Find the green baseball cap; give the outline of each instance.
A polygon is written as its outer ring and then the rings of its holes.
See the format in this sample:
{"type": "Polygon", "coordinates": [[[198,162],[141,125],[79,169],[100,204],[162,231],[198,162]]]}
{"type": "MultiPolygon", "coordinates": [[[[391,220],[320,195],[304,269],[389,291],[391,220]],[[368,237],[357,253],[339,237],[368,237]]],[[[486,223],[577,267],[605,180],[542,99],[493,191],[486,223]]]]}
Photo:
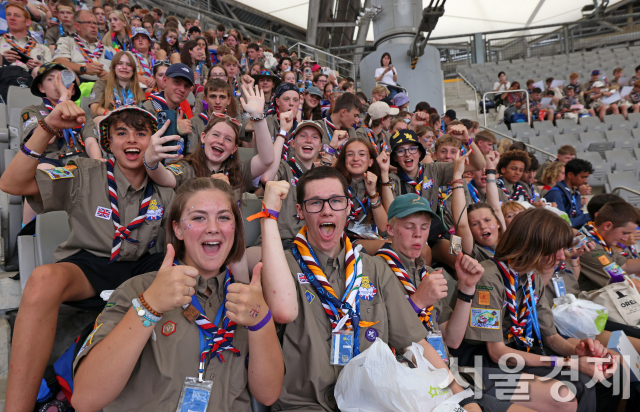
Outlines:
{"type": "Polygon", "coordinates": [[[432,218],[439,219],[439,216],[431,210],[429,203],[425,198],[416,194],[407,194],[396,197],[390,206],[388,212],[388,220],[394,217],[399,218],[403,218],[418,212],[426,212],[430,214],[432,218]]]}

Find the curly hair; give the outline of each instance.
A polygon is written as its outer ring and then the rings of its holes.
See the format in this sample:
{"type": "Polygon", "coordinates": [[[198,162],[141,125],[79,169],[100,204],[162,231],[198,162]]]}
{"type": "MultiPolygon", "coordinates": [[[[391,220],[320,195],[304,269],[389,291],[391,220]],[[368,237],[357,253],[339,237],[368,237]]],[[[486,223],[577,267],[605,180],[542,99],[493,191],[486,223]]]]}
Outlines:
{"type": "Polygon", "coordinates": [[[525,165],[524,170],[528,170],[530,166],[530,160],[529,155],[526,151],[522,150],[508,150],[501,156],[499,162],[497,166],[497,171],[501,173],[501,170],[508,167],[509,163],[513,161],[520,161],[525,165]]]}

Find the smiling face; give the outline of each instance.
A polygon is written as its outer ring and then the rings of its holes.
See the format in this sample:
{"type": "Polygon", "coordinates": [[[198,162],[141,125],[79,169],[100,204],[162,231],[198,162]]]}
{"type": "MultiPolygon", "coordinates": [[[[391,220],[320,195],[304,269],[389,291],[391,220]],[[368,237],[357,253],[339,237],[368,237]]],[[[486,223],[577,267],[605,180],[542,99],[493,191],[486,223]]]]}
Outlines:
{"type": "Polygon", "coordinates": [[[201,277],[209,278],[218,274],[233,246],[236,226],[231,204],[227,195],[219,189],[197,191],[186,203],[184,211],[180,217],[180,221],[173,221],[172,226],[176,237],[184,242],[185,253],[184,258],[184,263],[197,269],[201,277]]]}
{"type": "Polygon", "coordinates": [[[146,151],[152,134],[150,129],[137,130],[121,121],[117,121],[110,125],[110,148],[117,161],[118,164],[121,169],[125,168],[131,170],[139,170],[144,167],[143,164],[142,154],[146,151]]]}
{"type": "Polygon", "coordinates": [[[278,98],[276,99],[276,103],[281,113],[286,112],[292,110],[297,110],[299,106],[299,93],[293,90],[289,90],[284,93],[278,98]]]}
{"type": "Polygon", "coordinates": [[[505,179],[511,183],[514,184],[519,181],[522,177],[524,173],[525,168],[525,164],[521,161],[517,160],[512,160],[507,166],[502,168],[500,171],[504,179],[505,179]]]}
{"type": "Polygon", "coordinates": [[[293,146],[295,150],[295,157],[305,163],[314,161],[320,151],[321,145],[321,139],[322,137],[318,130],[313,127],[305,127],[298,131],[293,142],[293,146]]]}
{"type": "Polygon", "coordinates": [[[135,67],[130,60],[127,54],[124,52],[120,59],[117,63],[115,68],[115,72],[117,79],[122,81],[126,81],[130,80],[133,75],[133,71],[135,67]]]}
{"type": "Polygon", "coordinates": [[[214,167],[219,165],[237,151],[237,145],[238,137],[233,128],[224,121],[218,121],[208,132],[206,135],[202,134],[201,138],[204,146],[204,151],[210,165],[214,167]]]}
{"type": "Polygon", "coordinates": [[[216,90],[214,91],[210,91],[206,97],[206,101],[209,108],[212,108],[215,113],[224,113],[230,102],[230,98],[225,90],[216,90]]]}
{"type": "Polygon", "coordinates": [[[470,228],[475,242],[483,246],[492,247],[497,244],[499,236],[499,224],[489,209],[485,207],[468,212],[468,219],[470,228]]]}
{"type": "Polygon", "coordinates": [[[429,234],[431,222],[431,217],[426,213],[416,213],[396,220],[393,225],[387,225],[387,231],[393,239],[392,244],[395,251],[403,254],[411,259],[417,259],[427,241],[429,234]]]}

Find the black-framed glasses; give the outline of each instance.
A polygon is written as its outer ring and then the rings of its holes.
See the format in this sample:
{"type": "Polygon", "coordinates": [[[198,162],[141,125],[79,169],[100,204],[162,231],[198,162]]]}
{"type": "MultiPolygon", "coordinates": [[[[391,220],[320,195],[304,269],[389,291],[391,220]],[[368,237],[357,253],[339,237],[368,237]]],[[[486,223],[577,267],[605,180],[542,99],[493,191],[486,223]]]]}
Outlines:
{"type": "Polygon", "coordinates": [[[418,146],[411,146],[407,148],[403,148],[396,150],[396,151],[397,156],[401,156],[400,157],[405,155],[405,153],[414,154],[418,152],[418,146]]]}
{"type": "Polygon", "coordinates": [[[160,66],[160,65],[169,67],[171,64],[169,60],[158,60],[154,63],[153,67],[160,66]]]}
{"type": "Polygon", "coordinates": [[[349,203],[349,198],[346,196],[335,196],[328,199],[311,199],[303,201],[304,206],[306,213],[318,213],[322,211],[325,203],[328,203],[331,209],[335,211],[339,211],[344,210],[348,207],[349,203]]]}

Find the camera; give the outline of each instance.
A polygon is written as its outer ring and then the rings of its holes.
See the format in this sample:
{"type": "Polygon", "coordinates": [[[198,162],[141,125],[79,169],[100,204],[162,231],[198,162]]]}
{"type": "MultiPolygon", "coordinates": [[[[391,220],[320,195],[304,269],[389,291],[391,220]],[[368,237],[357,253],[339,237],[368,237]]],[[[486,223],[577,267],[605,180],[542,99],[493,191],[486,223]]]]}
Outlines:
{"type": "Polygon", "coordinates": [[[459,252],[463,251],[462,250],[461,241],[461,237],[455,235],[451,235],[450,241],[449,254],[452,255],[457,256],[459,252]]]}

